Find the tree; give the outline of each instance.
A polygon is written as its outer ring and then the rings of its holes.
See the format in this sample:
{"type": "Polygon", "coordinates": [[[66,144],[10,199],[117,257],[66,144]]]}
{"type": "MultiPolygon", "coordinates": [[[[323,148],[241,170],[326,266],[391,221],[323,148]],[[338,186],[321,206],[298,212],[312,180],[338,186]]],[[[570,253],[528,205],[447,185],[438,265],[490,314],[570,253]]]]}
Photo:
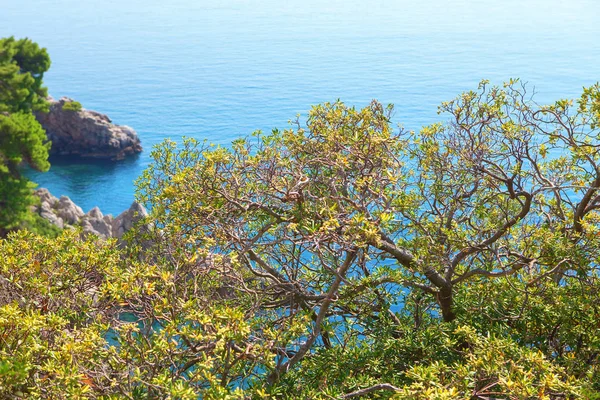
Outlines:
{"type": "Polygon", "coordinates": [[[289,129],[236,140],[229,149],[187,140],[180,146],[169,140],[153,151],[154,162],[139,181],[139,197],[151,206],[152,215],[130,234],[127,246],[120,251],[114,243],[80,239],[77,232],[66,232],[54,241],[20,231],[0,242],[0,277],[0,358],[2,371],[17,371],[0,375],[0,389],[4,397],[59,397],[59,393],[90,398],[170,398],[193,399],[271,398],[548,399],[600,398],[599,274],[597,132],[600,86],[586,88],[576,107],[564,99],[548,107],[534,104],[517,80],[500,88],[486,84],[440,107],[451,117],[447,123],[428,126],[418,133],[393,130],[389,120],[393,109],[374,102],[359,111],[340,102],[313,107],[304,128],[298,121],[289,129]]]}
{"type": "Polygon", "coordinates": [[[0,40],[0,236],[11,230],[23,225],[28,219],[30,224],[33,218],[28,208],[36,202],[31,192],[34,185],[21,175],[19,168],[23,162],[40,171],[45,171],[49,169],[48,154],[50,146],[44,131],[33,115],[33,111],[47,111],[47,90],[42,85],[43,74],[50,67],[50,60],[45,49],[28,39],[15,40],[11,37],[0,40]]]}
{"type": "Polygon", "coordinates": [[[572,101],[561,100],[547,107],[535,104],[519,81],[511,81],[503,87],[492,87],[486,82],[439,108],[450,117],[447,123],[427,126],[418,133],[401,131],[394,134],[389,122],[392,109],[375,102],[360,111],[340,103],[318,105],[310,112],[305,129],[297,122],[295,128],[235,141],[230,150],[187,140],[180,151],[174,142],[167,142],[153,153],[155,161],[140,182],[142,199],[153,206],[155,254],[196,251],[199,247],[212,254],[235,258],[252,277],[248,280],[261,282],[264,308],[276,308],[284,321],[308,315],[312,321],[304,338],[290,344],[267,379],[272,385],[315,349],[345,345],[338,332],[365,332],[377,321],[389,319],[399,326],[405,324],[396,310],[410,307],[415,328],[433,314],[448,324],[465,318],[457,312],[470,312],[456,305],[456,294],[477,283],[516,276],[527,288],[547,279],[562,285],[572,275],[587,277],[595,274],[597,263],[600,172],[597,140],[600,103],[600,86],[587,87],[575,108],[572,101]]]}

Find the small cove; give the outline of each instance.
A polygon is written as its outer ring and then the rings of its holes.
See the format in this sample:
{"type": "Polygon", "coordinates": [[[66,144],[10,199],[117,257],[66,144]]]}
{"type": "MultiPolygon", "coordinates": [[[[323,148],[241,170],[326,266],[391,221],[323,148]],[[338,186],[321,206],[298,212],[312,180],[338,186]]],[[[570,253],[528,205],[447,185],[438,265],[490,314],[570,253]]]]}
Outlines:
{"type": "Polygon", "coordinates": [[[311,105],[338,99],[361,108],[374,99],[397,105],[393,120],[411,130],[439,120],[436,105],[476,86],[484,78],[498,84],[512,77],[521,77],[537,93],[536,100],[542,104],[560,98],[578,96],[582,87],[600,80],[600,27],[597,23],[600,5],[592,0],[508,2],[482,1],[478,2],[430,0],[417,3],[405,1],[293,1],[289,2],[236,0],[223,3],[203,1],[173,0],[168,7],[156,0],[106,1],[101,8],[92,0],[64,0],[59,7],[51,0],[4,0],[0,14],[0,36],[29,37],[48,49],[53,65],[44,80],[53,97],[70,96],[89,108],[109,115],[113,122],[134,127],[141,137],[144,152],[137,157],[115,163],[68,159],[52,160],[52,170],[44,174],[29,172],[29,177],[58,196],[67,195],[86,211],[98,205],[103,213],[120,214],[134,200],[134,181],[150,162],[151,147],[167,138],[177,139],[185,135],[224,145],[257,129],[283,128],[299,113],[305,116],[311,105]]]}

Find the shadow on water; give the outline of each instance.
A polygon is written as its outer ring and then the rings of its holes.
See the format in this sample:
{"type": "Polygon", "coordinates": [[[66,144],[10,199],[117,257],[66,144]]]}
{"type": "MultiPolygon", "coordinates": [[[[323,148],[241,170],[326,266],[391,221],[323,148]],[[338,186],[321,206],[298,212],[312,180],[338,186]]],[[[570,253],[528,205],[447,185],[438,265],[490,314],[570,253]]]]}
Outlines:
{"type": "Polygon", "coordinates": [[[52,168],[69,167],[90,168],[101,168],[106,171],[110,171],[130,165],[136,164],[140,156],[139,152],[138,154],[132,155],[122,160],[113,160],[83,157],[75,155],[59,156],[53,155],[49,157],[49,161],[51,164],[52,168]]]}

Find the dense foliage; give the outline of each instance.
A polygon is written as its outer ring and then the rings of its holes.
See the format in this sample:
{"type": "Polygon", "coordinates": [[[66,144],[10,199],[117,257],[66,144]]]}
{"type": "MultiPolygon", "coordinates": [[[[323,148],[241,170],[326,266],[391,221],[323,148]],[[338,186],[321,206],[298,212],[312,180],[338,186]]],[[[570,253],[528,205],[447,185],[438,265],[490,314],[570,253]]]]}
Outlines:
{"type": "Polygon", "coordinates": [[[42,85],[43,74],[49,69],[50,61],[47,51],[28,39],[16,40],[12,38],[0,39],[0,238],[9,231],[26,225],[35,228],[41,225],[46,229],[48,225],[36,220],[28,208],[36,202],[31,192],[34,185],[21,175],[18,167],[23,163],[41,171],[49,170],[48,151],[50,147],[44,131],[33,115],[33,111],[43,111],[47,109],[47,90],[42,85]]]}
{"type": "Polygon", "coordinates": [[[4,397],[228,399],[239,398],[565,399],[600,398],[599,254],[600,210],[600,86],[587,87],[578,102],[561,100],[547,107],[535,104],[518,81],[492,88],[486,82],[440,107],[448,122],[427,126],[419,132],[395,131],[389,122],[393,109],[374,102],[359,111],[340,102],[313,107],[304,127],[298,120],[291,128],[235,141],[229,149],[186,140],[181,145],[168,141],[153,151],[154,162],[139,180],[139,198],[151,207],[151,216],[130,233],[125,248],[67,231],[54,241],[28,233],[14,233],[0,243],[0,275],[3,295],[0,299],[0,391],[4,397]]]}
{"type": "Polygon", "coordinates": [[[67,101],[69,102],[65,102],[62,108],[65,111],[70,111],[75,112],[80,111],[82,110],[82,106],[80,102],[76,101],[67,101]]]}

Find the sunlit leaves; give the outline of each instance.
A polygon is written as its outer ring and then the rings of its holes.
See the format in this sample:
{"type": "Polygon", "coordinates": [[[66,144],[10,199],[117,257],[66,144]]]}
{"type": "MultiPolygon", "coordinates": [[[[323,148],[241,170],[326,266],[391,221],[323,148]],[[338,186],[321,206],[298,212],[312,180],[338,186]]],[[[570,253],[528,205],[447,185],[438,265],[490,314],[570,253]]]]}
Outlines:
{"type": "Polygon", "coordinates": [[[458,398],[597,398],[599,377],[598,249],[600,245],[600,158],[595,127],[597,87],[586,88],[576,110],[570,100],[541,107],[530,100],[525,87],[516,79],[499,88],[482,81],[477,91],[466,92],[439,108],[447,121],[425,127],[419,132],[394,131],[389,121],[392,109],[375,102],[360,110],[337,102],[314,106],[305,121],[294,121],[289,129],[258,132],[225,148],[187,139],[180,143],[167,141],[152,151],[153,163],[139,180],[139,196],[153,211],[143,228],[130,234],[131,243],[121,252],[110,242],[98,244],[67,233],[53,242],[24,234],[0,244],[4,256],[0,270],[6,301],[0,313],[0,324],[17,324],[19,329],[34,333],[25,349],[6,327],[7,337],[19,358],[0,365],[0,371],[15,371],[3,380],[7,393],[22,393],[24,381],[33,394],[45,385],[76,395],[142,398],[341,398],[366,389],[373,398],[453,399],[458,398]],[[55,341],[44,341],[50,331],[55,341]]]}

